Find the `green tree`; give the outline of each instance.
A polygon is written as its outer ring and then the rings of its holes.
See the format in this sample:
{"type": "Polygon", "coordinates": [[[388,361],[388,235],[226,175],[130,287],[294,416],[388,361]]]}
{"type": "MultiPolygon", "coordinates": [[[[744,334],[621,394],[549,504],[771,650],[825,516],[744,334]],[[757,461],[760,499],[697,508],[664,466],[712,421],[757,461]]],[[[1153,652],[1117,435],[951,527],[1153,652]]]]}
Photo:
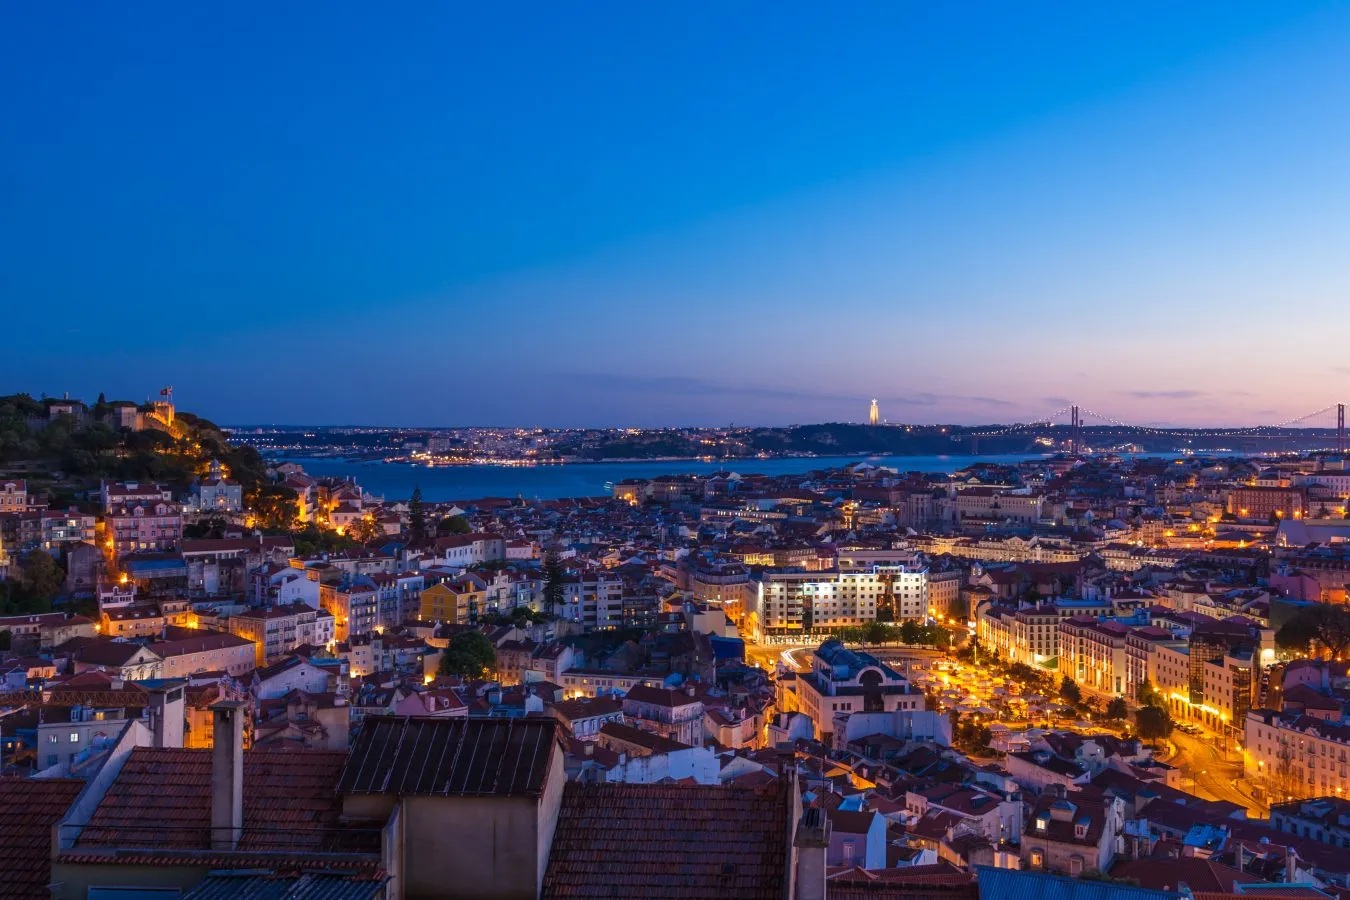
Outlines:
{"type": "Polygon", "coordinates": [[[1081,689],[1073,679],[1067,675],[1062,678],[1059,693],[1061,698],[1071,705],[1079,705],[1082,701],[1082,696],[1081,689]]]}
{"type": "Polygon", "coordinates": [[[1135,717],[1136,731],[1142,739],[1156,740],[1166,738],[1171,732],[1173,725],[1171,718],[1166,709],[1156,706],[1145,706],[1136,711],[1135,717]]]}
{"type": "Polygon", "coordinates": [[[368,543],[377,540],[385,535],[384,529],[377,523],[372,515],[366,515],[355,521],[349,528],[348,533],[352,539],[361,543],[368,543]]]}
{"type": "Polygon", "coordinates": [[[1146,678],[1139,686],[1136,692],[1136,701],[1142,706],[1158,706],[1162,705],[1162,698],[1160,694],[1152,684],[1151,681],[1146,678]]]}
{"type": "Polygon", "coordinates": [[[864,642],[870,644],[881,644],[886,642],[890,637],[891,630],[883,623],[875,621],[870,621],[862,629],[864,642]]]}
{"type": "Polygon", "coordinates": [[[565,597],[564,581],[566,574],[564,566],[556,551],[550,549],[545,555],[543,567],[543,600],[546,611],[551,614],[556,614],[557,610],[564,605],[565,597]]]}
{"type": "Polygon", "coordinates": [[[34,599],[49,602],[59,596],[64,585],[66,573],[48,553],[36,551],[30,554],[24,565],[22,583],[25,591],[34,599]]]}
{"type": "Polygon", "coordinates": [[[479,631],[463,631],[454,635],[442,655],[438,669],[439,674],[456,676],[468,679],[481,678],[495,665],[495,648],[489,639],[479,631]]]}
{"type": "Polygon", "coordinates": [[[1126,702],[1123,697],[1115,697],[1107,705],[1105,711],[1105,715],[1108,720],[1122,721],[1127,719],[1129,710],[1126,702]]]}
{"type": "Polygon", "coordinates": [[[423,502],[420,486],[415,486],[410,499],[409,508],[409,519],[411,536],[414,543],[421,543],[426,537],[426,514],[423,502]]]}
{"type": "Polygon", "coordinates": [[[913,620],[906,619],[900,626],[899,635],[901,642],[908,644],[914,644],[919,643],[921,634],[919,625],[913,620]]]}
{"type": "Polygon", "coordinates": [[[296,523],[298,512],[298,495],[295,490],[280,484],[260,483],[251,491],[245,491],[246,505],[252,514],[256,526],[268,530],[290,530],[296,523]]]}
{"type": "Polygon", "coordinates": [[[451,535],[470,534],[473,529],[467,518],[461,515],[443,517],[437,524],[437,535],[451,535]]]}
{"type": "Polygon", "coordinates": [[[1343,606],[1324,604],[1315,604],[1301,610],[1276,632],[1276,643],[1283,648],[1305,653],[1310,643],[1321,644],[1333,658],[1342,657],[1350,644],[1350,610],[1343,606]]]}

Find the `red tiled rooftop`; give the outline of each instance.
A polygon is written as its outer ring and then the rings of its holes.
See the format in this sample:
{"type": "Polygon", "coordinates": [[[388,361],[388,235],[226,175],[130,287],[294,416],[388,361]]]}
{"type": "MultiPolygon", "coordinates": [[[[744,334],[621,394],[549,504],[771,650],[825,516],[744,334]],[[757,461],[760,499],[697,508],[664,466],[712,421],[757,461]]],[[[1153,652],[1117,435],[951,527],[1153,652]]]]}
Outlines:
{"type": "MultiPolygon", "coordinates": [[[[132,753],[79,836],[77,848],[151,848],[155,850],[209,850],[212,754],[211,750],[138,747],[132,753]]],[[[239,851],[289,851],[354,848],[334,845],[341,806],[335,787],[347,754],[337,751],[292,751],[250,750],[244,752],[244,819],[239,851]]]]}
{"type": "Polygon", "coordinates": [[[4,778],[0,781],[0,857],[0,897],[22,900],[47,900],[51,895],[49,890],[51,863],[52,826],[66,815],[69,807],[86,783],[79,779],[34,779],[4,778]]]}
{"type": "Polygon", "coordinates": [[[783,894],[787,865],[789,793],[777,784],[759,788],[683,785],[584,784],[567,783],[541,894],[542,898],[737,898],[741,900],[778,900],[783,894]]]}

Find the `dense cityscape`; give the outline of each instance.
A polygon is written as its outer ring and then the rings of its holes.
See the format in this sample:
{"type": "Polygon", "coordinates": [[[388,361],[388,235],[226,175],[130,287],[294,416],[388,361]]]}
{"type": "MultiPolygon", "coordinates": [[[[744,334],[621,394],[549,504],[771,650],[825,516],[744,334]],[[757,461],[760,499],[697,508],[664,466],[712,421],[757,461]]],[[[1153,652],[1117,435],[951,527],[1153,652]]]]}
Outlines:
{"type": "Polygon", "coordinates": [[[362,3],[143,3],[7,3],[0,21],[0,198],[0,900],[1350,900],[1350,366],[1341,355],[1350,324],[1350,2],[1096,3],[362,3]]]}
{"type": "Polygon", "coordinates": [[[263,457],[205,420],[177,410],[169,388],[153,403],[0,397],[1,732],[5,896],[93,897],[97,886],[231,896],[248,879],[320,882],[344,896],[434,896],[447,884],[480,884],[479,896],[601,896],[615,884],[656,896],[675,878],[690,895],[855,897],[979,897],[996,890],[1047,890],[1065,876],[1167,897],[1248,893],[1265,884],[1335,896],[1350,888],[1347,701],[1350,467],[1342,453],[1163,457],[1093,453],[1065,442],[1026,462],[981,462],[950,473],[905,472],[902,458],[777,476],[755,474],[753,460],[710,473],[620,480],[608,495],[561,499],[376,497],[353,480],[310,477],[301,462],[263,457]]]}

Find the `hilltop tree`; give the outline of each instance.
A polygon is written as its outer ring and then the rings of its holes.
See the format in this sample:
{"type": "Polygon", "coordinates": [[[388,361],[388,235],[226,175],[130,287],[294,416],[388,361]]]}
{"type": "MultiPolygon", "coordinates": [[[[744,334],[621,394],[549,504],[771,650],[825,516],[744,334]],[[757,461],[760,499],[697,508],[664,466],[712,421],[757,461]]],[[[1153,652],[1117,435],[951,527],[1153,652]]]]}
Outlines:
{"type": "Polygon", "coordinates": [[[29,555],[24,567],[22,582],[24,588],[33,598],[49,602],[59,595],[64,585],[66,573],[49,554],[42,552],[34,552],[29,555]]]}
{"type": "Polygon", "coordinates": [[[495,648],[487,636],[477,631],[464,631],[454,635],[442,655],[438,669],[439,674],[456,676],[467,679],[481,678],[495,665],[495,648]]]}
{"type": "Polygon", "coordinates": [[[261,483],[252,491],[245,491],[246,504],[251,512],[258,527],[273,530],[288,530],[292,528],[297,517],[299,496],[296,491],[281,484],[261,483]]]}

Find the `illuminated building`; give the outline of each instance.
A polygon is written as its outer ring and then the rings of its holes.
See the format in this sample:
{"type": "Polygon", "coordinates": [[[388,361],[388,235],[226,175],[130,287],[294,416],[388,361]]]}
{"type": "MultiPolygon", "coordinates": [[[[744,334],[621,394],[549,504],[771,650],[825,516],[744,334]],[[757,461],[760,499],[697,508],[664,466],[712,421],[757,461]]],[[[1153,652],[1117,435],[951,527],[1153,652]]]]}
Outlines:
{"type": "Polygon", "coordinates": [[[1283,714],[1267,709],[1251,710],[1245,717],[1244,774],[1250,783],[1265,797],[1273,801],[1296,800],[1319,796],[1350,796],[1350,727],[1320,720],[1306,715],[1283,714]]]}
{"type": "Polygon", "coordinates": [[[1243,520],[1268,520],[1272,514],[1278,517],[1300,518],[1306,514],[1307,505],[1306,490],[1301,488],[1243,487],[1232,490],[1228,495],[1226,504],[1227,512],[1243,520]]]}
{"type": "Polygon", "coordinates": [[[767,637],[805,636],[840,627],[861,625],[876,620],[879,611],[889,605],[893,608],[895,620],[924,619],[928,613],[927,567],[909,564],[897,565],[872,565],[858,571],[814,572],[797,569],[761,572],[755,583],[755,592],[746,617],[747,629],[757,641],[767,637]]]}
{"type": "Polygon", "coordinates": [[[833,731],[836,713],[914,711],[923,710],[924,694],[912,687],[904,676],[870,654],[849,650],[839,640],[829,640],[814,652],[811,672],[799,675],[797,679],[797,701],[801,711],[812,720],[818,737],[825,741],[833,731]]]}
{"type": "Polygon", "coordinates": [[[869,424],[874,426],[879,424],[880,420],[879,414],[878,401],[874,398],[871,402],[869,412],[869,424]]]}
{"type": "Polygon", "coordinates": [[[297,601],[290,604],[275,606],[268,609],[256,609],[229,618],[229,625],[231,634],[253,642],[256,650],[256,665],[261,666],[282,657],[296,647],[307,644],[318,647],[325,647],[335,640],[334,617],[326,610],[316,609],[303,602],[297,601]]]}

